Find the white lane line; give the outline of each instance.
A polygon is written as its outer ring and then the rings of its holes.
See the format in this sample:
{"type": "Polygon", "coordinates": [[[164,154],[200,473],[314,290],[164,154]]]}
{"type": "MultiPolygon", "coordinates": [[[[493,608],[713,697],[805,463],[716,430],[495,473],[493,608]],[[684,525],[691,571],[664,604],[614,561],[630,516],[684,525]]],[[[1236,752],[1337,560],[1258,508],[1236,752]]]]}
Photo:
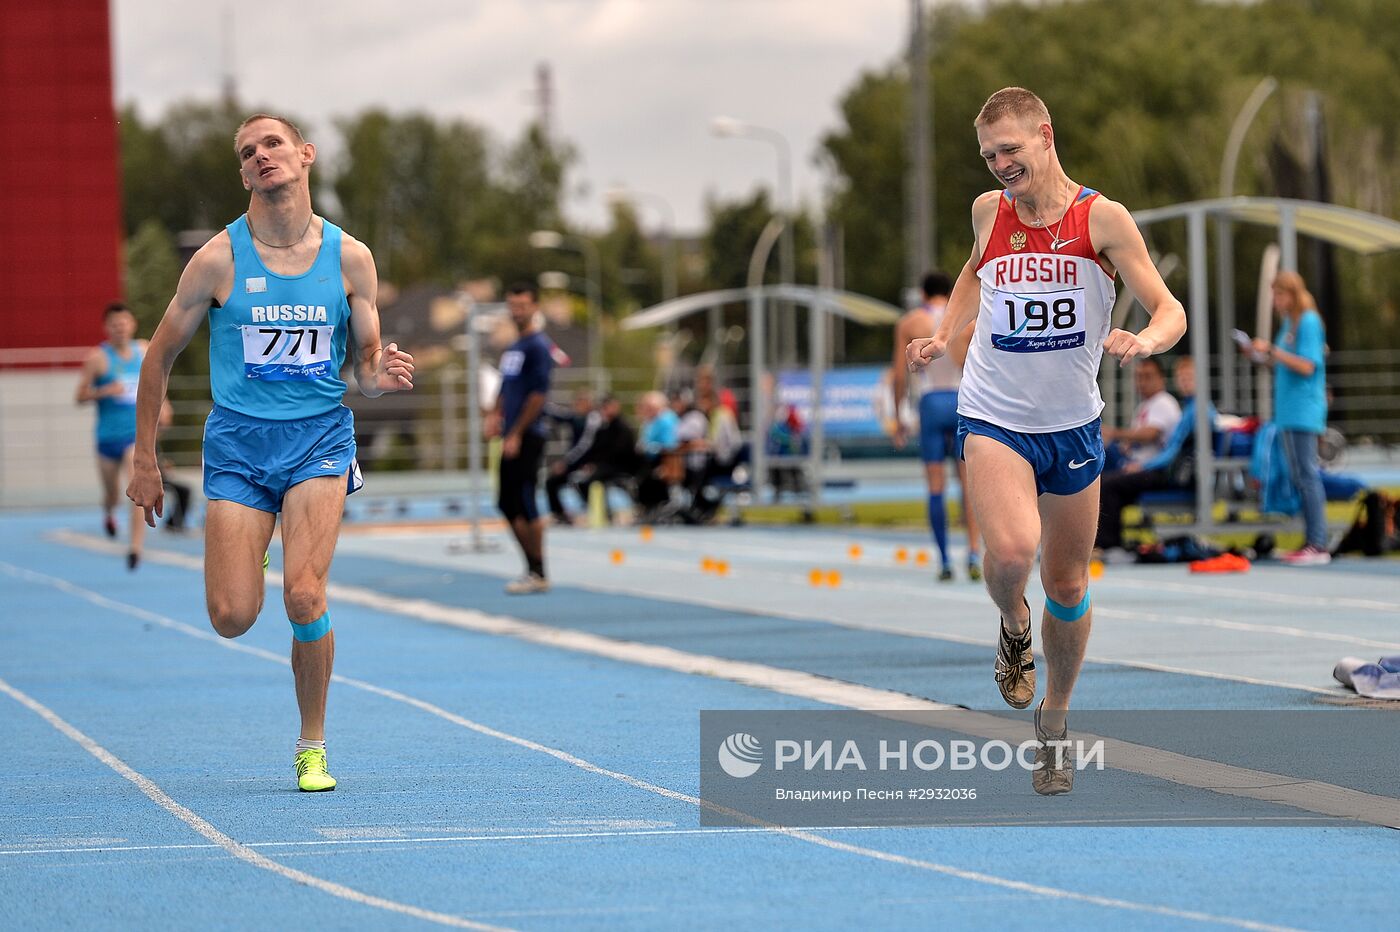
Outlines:
{"type": "Polygon", "coordinates": [[[348,901],[447,926],[480,930],[495,930],[501,928],[371,895],[281,864],[268,858],[220,831],[211,824],[167,795],[160,787],[33,698],[0,679],[0,691],[32,711],[65,736],[76,743],[99,761],[133,784],[154,803],[233,856],[255,867],[348,901]]]}
{"type": "MultiPolygon", "coordinates": [[[[453,627],[464,627],[486,634],[510,637],[555,648],[602,656],[628,663],[717,678],[839,706],[857,702],[868,708],[908,710],[953,710],[955,706],[799,671],[686,652],[663,646],[621,641],[571,629],[559,628],[503,616],[494,616],[423,600],[387,596],[365,588],[331,582],[327,588],[328,597],[387,612],[402,614],[453,627]]],[[[202,570],[202,561],[182,554],[148,550],[143,559],[202,570]]],[[[15,568],[37,580],[64,582],[62,588],[75,594],[89,592],[62,580],[15,568]]],[[[92,592],[110,608],[124,605],[92,592]]],[[[270,569],[266,579],[276,585],[281,576],[270,569]]],[[[208,638],[222,641],[209,631],[208,638]]]]}
{"type": "MultiPolygon", "coordinates": [[[[854,622],[816,608],[809,610],[787,609],[755,604],[736,598],[713,598],[688,592],[682,597],[670,597],[655,590],[619,582],[603,582],[596,576],[588,581],[569,581],[568,586],[604,593],[626,595],[735,612],[807,622],[818,622],[850,630],[876,632],[991,648],[995,648],[995,640],[865,621],[854,622]]],[[[1086,662],[1126,667],[1335,696],[1337,689],[1237,674],[1197,669],[1103,655],[1086,655],[1086,662]]],[[[1180,619],[1184,623],[1215,627],[1199,619],[1183,619],[1179,616],[1157,616],[1095,607],[1096,617],[1132,621],[1180,619]]],[[[855,582],[842,584],[844,588],[875,593],[903,592],[919,598],[930,598],[929,590],[897,584],[875,584],[855,582]]],[[[445,563],[426,563],[418,559],[388,554],[380,558],[420,569],[445,567],[461,571],[460,565],[445,563]]],[[[949,598],[982,608],[989,607],[985,595],[979,592],[975,594],[937,592],[938,598],[949,598]]],[[[91,549],[111,547],[113,553],[123,552],[121,547],[82,535],[74,535],[74,539],[62,542],[91,549]]],[[[691,564],[647,559],[645,566],[661,569],[692,569],[691,564]]],[[[786,581],[805,588],[810,585],[805,577],[765,574],[767,580],[786,581]]],[[[581,551],[577,554],[602,565],[606,562],[597,553],[581,551]]],[[[1320,639],[1352,643],[1358,639],[1309,634],[1320,639]]],[[[1248,632],[1275,634],[1281,631],[1261,631],[1248,632]]],[[[183,560],[193,560],[179,555],[171,555],[183,560]]],[[[1388,646],[1376,641],[1374,646],[1388,646]]]]}
{"type": "MultiPolygon", "coordinates": [[[[807,611],[756,605],[736,598],[712,598],[688,592],[683,598],[669,598],[662,592],[618,582],[606,582],[595,576],[590,581],[569,581],[570,586],[611,594],[619,594],[806,622],[815,621],[850,630],[870,631],[991,648],[995,648],[995,640],[866,621],[855,622],[817,608],[807,611]]],[[[1383,649],[1400,649],[1400,645],[1340,635],[1331,635],[1278,626],[1250,626],[1236,621],[1161,615],[1095,607],[1096,617],[1136,622],[1157,621],[1271,635],[1281,634],[1383,649]]],[[[1086,662],[1113,665],[1335,696],[1337,689],[1231,673],[1225,673],[1104,655],[1086,655],[1086,662]]],[[[97,552],[118,554],[125,553],[123,546],[77,532],[61,530],[49,535],[55,542],[97,552]]],[[[929,590],[899,583],[864,583],[857,581],[843,584],[846,589],[882,594],[903,593],[922,600],[930,597],[929,590]]],[[[169,551],[150,551],[145,556],[146,560],[203,571],[200,558],[169,551]]],[[[984,592],[938,591],[939,599],[950,599],[983,609],[988,605],[984,592]]],[[[689,571],[694,568],[690,563],[643,557],[634,563],[657,569],[689,571]]],[[[430,562],[387,554],[380,558],[416,568],[445,567],[460,571],[458,564],[430,562]]],[[[770,573],[762,574],[767,581],[778,580],[803,588],[811,586],[806,577],[770,573]]],[[[598,551],[577,551],[574,555],[602,565],[610,564],[598,551]]],[[[273,569],[266,574],[270,583],[280,583],[281,576],[273,569]]],[[[743,571],[743,576],[755,576],[751,571],[743,571]]]]}
{"type": "MultiPolygon", "coordinates": [[[[1384,641],[1291,626],[1252,623],[1220,618],[1119,609],[1095,605],[1095,617],[1142,623],[1161,623],[1209,628],[1269,636],[1283,636],[1368,647],[1386,650],[1400,649],[1400,642],[1384,641]]],[[[911,585],[899,579],[865,581],[846,578],[841,588],[857,592],[905,594],[921,600],[933,598],[955,601],[986,609],[990,603],[982,590],[950,589],[937,590],[911,585]]],[[[807,575],[781,572],[757,572],[747,570],[731,571],[731,575],[754,577],[787,583],[802,588],[811,588],[807,575]]],[[[694,563],[641,556],[633,561],[636,565],[671,571],[694,571],[694,563]]],[[[862,622],[857,627],[867,630],[896,631],[920,636],[993,646],[995,641],[958,638],[936,633],[905,632],[900,628],[879,627],[862,622]]],[[[1142,588],[1177,589],[1195,594],[1213,595],[1220,591],[1203,586],[1191,587],[1185,584],[1159,584],[1154,579],[1131,587],[1140,592],[1142,588]]],[[[610,563],[597,550],[569,550],[571,559],[582,558],[601,566],[610,563]]],[[[1280,601],[1294,606],[1307,600],[1270,595],[1256,601],[1280,601]]],[[[1391,615],[1400,609],[1400,603],[1370,602],[1369,607],[1383,606],[1391,615]]],[[[1348,600],[1318,599],[1316,604],[1334,608],[1348,600]]],[[[600,589],[606,584],[590,583],[569,583],[583,588],[600,589]]],[[[1103,580],[1094,581],[1094,589],[1103,586],[1103,580]]],[[[1110,660],[1102,662],[1129,663],[1133,661],[1110,660]]],[[[766,609],[754,609],[765,614],[774,614],[766,609]]],[[[1253,593],[1235,592],[1241,598],[1253,593]]],[[[628,594],[640,594],[641,590],[630,590],[628,594]]],[[[653,592],[651,598],[666,598],[653,592]]],[[[687,596],[686,602],[696,601],[687,596]]]]}
{"type": "MultiPolygon", "coordinates": [[[[841,707],[871,711],[894,718],[913,713],[943,712],[942,724],[973,735],[1019,743],[1024,723],[913,696],[755,663],[741,662],[630,642],[419,600],[401,599],[361,588],[335,584],[329,587],[332,597],[390,614],[400,614],[467,631],[511,637],[546,646],[669,671],[714,678],[841,707]]],[[[1314,781],[1308,781],[1192,757],[1107,738],[1117,768],[1187,786],[1389,827],[1400,826],[1400,804],[1397,800],[1314,781]]],[[[280,655],[220,638],[211,633],[95,593],[60,579],[1,563],[8,573],[52,585],[92,602],[285,666],[290,662],[280,655]]],[[[563,754],[472,722],[418,699],[370,683],[336,674],[334,680],[420,709],[461,726],[544,754],[563,754]]],[[[571,757],[560,759],[586,770],[592,766],[571,757]]],[[[1090,741],[1098,736],[1075,734],[1090,741]]]]}
{"type": "MultiPolygon", "coordinates": [[[[245,842],[247,848],[292,848],[342,846],[418,845],[510,841],[541,841],[604,838],[623,838],[653,836],[763,833],[774,831],[764,827],[708,828],[554,833],[488,834],[467,835],[338,839],[316,839],[285,841],[245,842]]],[[[113,845],[97,847],[35,848],[0,850],[0,856],[90,853],[112,853],[146,851],[218,849],[216,844],[168,844],[164,845],[113,845]]],[[[823,831],[848,831],[869,828],[834,827],[819,829],[823,831]]]]}
{"type": "MultiPolygon", "coordinates": [[[[560,833],[493,834],[445,836],[404,836],[376,838],[287,840],[243,843],[251,849],[373,846],[402,846],[406,848],[444,844],[490,842],[520,842],[620,838],[747,834],[780,834],[783,829],[764,826],[747,827],[560,833]]],[[[113,845],[63,848],[37,847],[0,850],[0,856],[29,856],[196,850],[220,850],[218,844],[113,845]]],[[[1123,827],[1123,819],[1047,818],[1041,819],[995,820],[966,820],[941,823],[942,828],[985,827],[1123,827]]],[[[1227,817],[1183,817],[1132,818],[1132,825],[1137,826],[1147,823],[1165,826],[1186,824],[1192,827],[1204,827],[1214,824],[1224,827],[1239,827],[1239,820],[1227,817]]],[[[920,831],[922,827],[885,825],[808,827],[807,831],[832,833],[864,831],[879,832],[920,831]]],[[[1335,826],[1335,820],[1328,817],[1280,816],[1276,817],[1251,817],[1251,823],[1279,822],[1289,824],[1315,821],[1325,827],[1335,826]]]]}
{"type": "MultiPolygon", "coordinates": [[[[1397,611],[1397,602],[1327,595],[1290,594],[1267,590],[1245,590],[1151,579],[1138,581],[1134,588],[1148,588],[1232,599],[1258,603],[1269,603],[1289,606],[1294,609],[1300,606],[1329,609],[1342,607],[1381,612],[1392,615],[1397,611]]],[[[1290,575],[1297,573],[1297,568],[1289,568],[1290,575]]],[[[1325,578],[1318,575],[1317,580],[1321,581],[1325,578]]],[[[1361,577],[1369,580],[1373,577],[1361,577]]]]}
{"type": "MultiPolygon", "coordinates": [[[[804,830],[768,825],[779,834],[830,849],[1014,891],[1109,908],[1258,930],[1283,930],[1287,928],[1242,919],[1094,895],[1015,880],[837,841],[804,830]]],[[[425,701],[363,681],[335,674],[334,681],[406,704],[468,730],[550,756],[577,768],[674,801],[742,817],[712,803],[591,762],[564,751],[478,723],[425,701]]],[[[55,587],[86,599],[232,649],[242,647],[175,620],[107,598],[63,580],[0,562],[0,570],[37,582],[62,583],[55,587]]],[[[989,727],[997,733],[1021,724],[981,713],[963,713],[976,718],[990,720],[989,727]]],[[[243,647],[243,652],[284,664],[289,661],[260,649],[243,647]]],[[[386,611],[405,613],[406,603],[385,598],[386,611]]],[[[894,703],[905,702],[913,697],[889,694],[894,703]]],[[[455,615],[480,614],[437,606],[455,615]]],[[[944,711],[949,707],[924,701],[924,708],[934,707],[944,711]]],[[[862,694],[881,691],[858,687],[862,694]]]]}

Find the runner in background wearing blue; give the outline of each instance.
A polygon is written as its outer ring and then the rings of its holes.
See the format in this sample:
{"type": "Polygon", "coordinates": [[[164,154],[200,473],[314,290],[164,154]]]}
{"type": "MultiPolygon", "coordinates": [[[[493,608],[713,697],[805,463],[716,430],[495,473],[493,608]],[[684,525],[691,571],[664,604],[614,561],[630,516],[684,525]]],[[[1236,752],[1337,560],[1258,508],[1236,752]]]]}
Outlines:
{"type": "Polygon", "coordinates": [[[969,579],[976,581],[982,579],[977,524],[968,504],[965,463],[955,456],[958,390],[972,328],[968,327],[959,335],[949,353],[910,376],[904,350],[913,339],[932,337],[942,320],[952,288],[952,281],[943,272],[929,272],[922,281],[923,304],[905,313],[896,326],[892,385],[896,430],[893,443],[900,450],[908,440],[900,410],[908,403],[911,384],[917,386],[920,433],[920,450],[925,469],[928,493],[927,512],[930,529],[941,558],[940,582],[954,579],[947,537],[947,514],[943,495],[946,485],[946,458],[954,457],[958,468],[964,518],[968,530],[969,549],[967,566],[969,579]]]}
{"type": "Polygon", "coordinates": [[[183,272],[178,289],[149,345],[140,378],[133,477],[127,492],[153,526],[163,507],[163,488],[155,451],[158,423],[172,364],[207,316],[210,326],[210,376],[214,407],[205,426],[204,458],[206,599],[212,626],[222,637],[237,638],[254,625],[264,600],[264,558],[280,512],[282,519],[284,608],[292,630],[291,661],[302,725],[293,760],[301,791],[334,790],[325,760],[325,712],[336,644],[326,603],[326,584],[347,493],[360,486],[352,414],[342,403],[347,348],[353,351],[355,380],[365,397],[412,388],[413,360],[393,344],[381,348],[376,269],[368,248],[313,212],[308,184],[317,149],[285,118],[260,113],[247,118],[234,135],[242,182],[251,195],[248,211],[199,249],[183,272]]]}
{"type": "MultiPolygon", "coordinates": [[[[104,529],[109,537],[116,538],[118,531],[114,510],[118,502],[122,474],[131,475],[133,446],[136,438],[136,401],[140,370],[146,350],[146,340],[136,340],[137,322],[133,314],[123,303],[112,303],[103,311],[103,326],[108,338],[85,358],[76,395],[77,403],[95,402],[97,406],[96,445],[98,469],[103,491],[104,529]]],[[[133,506],[130,523],[130,542],[127,557],[128,568],[134,571],[140,563],[145,527],[141,510],[133,506]]]]}

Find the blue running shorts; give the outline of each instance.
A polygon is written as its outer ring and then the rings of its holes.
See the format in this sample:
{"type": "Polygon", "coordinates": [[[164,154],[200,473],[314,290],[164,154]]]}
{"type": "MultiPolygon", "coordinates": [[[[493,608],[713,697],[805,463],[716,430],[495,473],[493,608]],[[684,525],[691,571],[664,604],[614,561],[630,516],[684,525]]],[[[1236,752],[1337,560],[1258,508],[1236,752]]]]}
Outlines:
{"type": "Polygon", "coordinates": [[[921,457],[924,463],[941,463],[957,449],[955,440],[959,419],[957,413],[958,392],[953,390],[941,390],[924,393],[920,398],[919,404],[921,457]]]}
{"type": "Polygon", "coordinates": [[[207,499],[232,501],[264,512],[279,513],[286,492],[295,484],[320,476],[346,476],[348,495],[363,485],[356,460],[353,413],[344,405],[306,419],[272,420],[253,417],[216,405],[206,421],[204,436],[204,493],[207,499]]]}
{"type": "Polygon", "coordinates": [[[1100,418],[1079,427],[1047,433],[1027,433],[1008,430],[987,422],[961,416],[957,431],[957,456],[964,460],[964,446],[968,435],[974,434],[989,437],[1011,448],[1030,464],[1034,472],[1038,494],[1072,495],[1088,487],[1103,471],[1105,460],[1100,418]]]}
{"type": "Polygon", "coordinates": [[[120,461],[124,458],[127,451],[134,443],[134,436],[129,438],[113,439],[98,439],[96,446],[97,454],[106,459],[120,461]]]}

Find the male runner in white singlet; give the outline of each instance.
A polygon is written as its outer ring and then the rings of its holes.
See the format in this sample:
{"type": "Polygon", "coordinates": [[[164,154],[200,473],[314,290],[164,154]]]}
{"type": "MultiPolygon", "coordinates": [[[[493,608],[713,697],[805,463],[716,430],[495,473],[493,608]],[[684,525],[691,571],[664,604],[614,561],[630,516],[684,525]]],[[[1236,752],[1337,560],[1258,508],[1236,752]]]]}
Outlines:
{"type": "Polygon", "coordinates": [[[1127,209],[1070,180],[1059,162],[1051,119],[1045,104],[1029,90],[1010,86],[990,96],[975,121],[981,156],[1005,190],[985,192],[973,202],[974,249],[958,278],[943,321],[934,336],[913,340],[907,347],[908,363],[917,371],[945,354],[954,335],[976,318],[960,390],[958,435],[968,474],[968,495],[984,537],[986,586],[1002,617],[994,674],[1004,700],[1015,708],[1028,708],[1036,694],[1029,605],[1023,592],[1040,548],[1041,579],[1047,598],[1041,626],[1047,672],[1046,694],[1034,717],[1038,748],[1032,780],[1036,792],[1052,796],[1072,789],[1073,762],[1064,752],[1069,702],[1085,653],[1092,618],[1087,569],[1095,534],[1103,455],[1097,375],[1103,351],[1126,361],[1166,351],[1178,341],[1186,329],[1185,311],[1164,284],[1127,209]],[[1115,270],[1150,313],[1151,321],[1139,334],[1110,328],[1115,270]]]}

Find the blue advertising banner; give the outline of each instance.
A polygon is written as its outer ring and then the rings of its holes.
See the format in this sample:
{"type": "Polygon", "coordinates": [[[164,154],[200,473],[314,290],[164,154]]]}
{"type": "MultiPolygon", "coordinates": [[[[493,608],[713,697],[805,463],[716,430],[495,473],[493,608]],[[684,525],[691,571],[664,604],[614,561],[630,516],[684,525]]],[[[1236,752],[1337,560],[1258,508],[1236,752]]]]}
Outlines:
{"type": "MultiPolygon", "coordinates": [[[[832,440],[884,438],[887,434],[884,426],[891,408],[888,368],[877,366],[857,366],[826,370],[823,380],[823,410],[825,435],[832,440]]],[[[783,370],[777,375],[776,402],[795,408],[804,425],[811,423],[812,407],[812,383],[810,370],[783,370]]]]}

